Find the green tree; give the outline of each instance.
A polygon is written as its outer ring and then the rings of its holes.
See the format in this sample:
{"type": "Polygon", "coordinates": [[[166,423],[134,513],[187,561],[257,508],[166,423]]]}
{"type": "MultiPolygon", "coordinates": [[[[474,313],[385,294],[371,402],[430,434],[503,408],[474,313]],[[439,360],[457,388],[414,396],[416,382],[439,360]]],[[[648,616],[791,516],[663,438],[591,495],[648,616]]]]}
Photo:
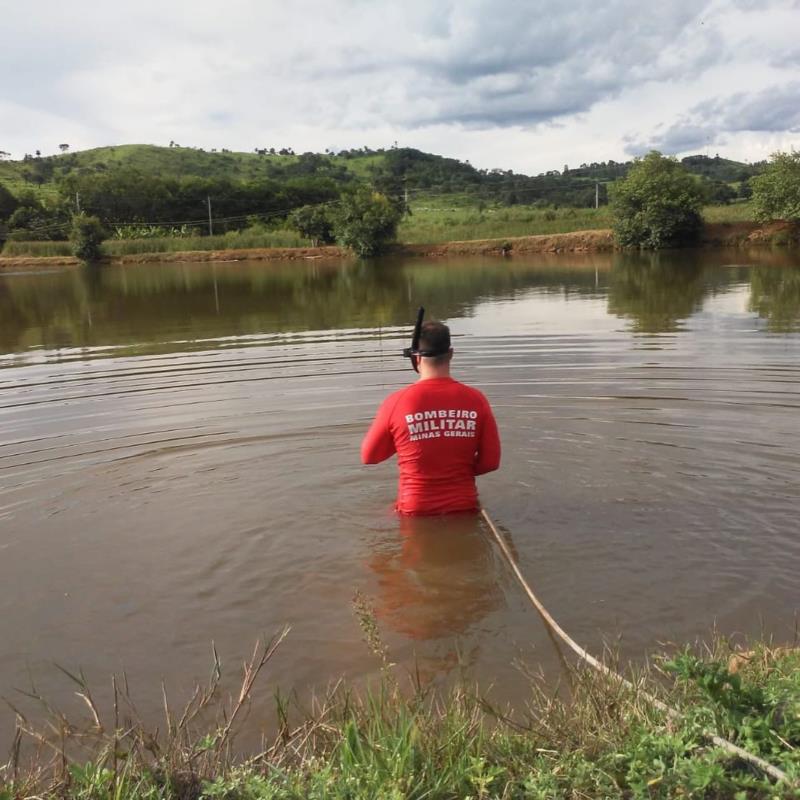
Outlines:
{"type": "Polygon", "coordinates": [[[362,188],[350,193],[344,194],[338,207],[332,216],[333,222],[333,231],[337,241],[342,245],[350,248],[360,257],[369,257],[379,254],[396,235],[397,226],[402,216],[402,210],[385,195],[368,188],[362,188]]]}
{"type": "Polygon", "coordinates": [[[74,215],[70,238],[73,254],[78,258],[87,263],[97,262],[102,257],[101,246],[107,235],[100,220],[96,217],[82,213],[74,215]]]}
{"type": "Polygon", "coordinates": [[[618,243],[624,246],[636,246],[647,249],[656,249],[690,244],[697,236],[702,226],[701,211],[704,193],[698,181],[676,160],[654,151],[645,157],[635,161],[626,178],[620,180],[614,188],[612,204],[614,219],[613,227],[618,243]]]}
{"type": "Polygon", "coordinates": [[[763,222],[777,219],[796,222],[800,220],[800,151],[793,151],[789,153],[776,152],[772,156],[769,164],[763,173],[751,179],[753,208],[756,219],[763,222]]]}
{"type": "Polygon", "coordinates": [[[0,184],[0,221],[7,220],[16,209],[18,207],[19,203],[17,199],[4,185],[0,184]]]}
{"type": "Polygon", "coordinates": [[[50,221],[41,206],[21,204],[14,211],[8,219],[9,238],[19,240],[35,241],[52,239],[55,229],[50,227],[50,221]]]}
{"type": "Polygon", "coordinates": [[[333,231],[333,224],[329,207],[319,205],[315,206],[304,206],[294,211],[289,217],[289,224],[302,235],[312,240],[313,245],[324,244],[330,244],[336,241],[333,231]]]}

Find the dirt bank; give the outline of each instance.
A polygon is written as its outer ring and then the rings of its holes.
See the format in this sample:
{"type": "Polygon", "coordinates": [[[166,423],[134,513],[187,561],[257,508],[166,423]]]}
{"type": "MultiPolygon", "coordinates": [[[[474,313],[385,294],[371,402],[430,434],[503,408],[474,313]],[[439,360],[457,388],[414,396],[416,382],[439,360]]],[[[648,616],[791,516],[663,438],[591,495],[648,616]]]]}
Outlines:
{"type": "MultiPolygon", "coordinates": [[[[508,256],[538,253],[587,253],[617,250],[611,229],[574,231],[567,233],[451,242],[432,244],[395,244],[389,252],[397,256],[434,258],[467,255],[487,255],[508,256]]],[[[108,263],[129,264],[164,262],[230,262],[234,261],[336,259],[353,258],[346,249],[334,246],[317,247],[192,251],[130,255],[110,258],[108,263]]],[[[751,222],[706,224],[699,245],[709,247],[734,247],[756,245],[787,245],[800,243],[800,228],[790,223],[778,222],[761,225],[751,222]]],[[[78,260],[72,257],[0,257],[0,270],[45,269],[49,267],[73,266],[79,264],[78,260]]]]}

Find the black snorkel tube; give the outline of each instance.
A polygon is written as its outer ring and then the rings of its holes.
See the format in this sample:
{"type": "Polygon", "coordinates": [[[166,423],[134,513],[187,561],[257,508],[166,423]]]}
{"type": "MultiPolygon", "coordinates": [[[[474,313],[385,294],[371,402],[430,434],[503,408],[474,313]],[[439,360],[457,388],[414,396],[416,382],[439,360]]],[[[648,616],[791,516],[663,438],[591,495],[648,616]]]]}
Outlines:
{"type": "Polygon", "coordinates": [[[424,307],[419,307],[415,326],[413,334],[411,347],[403,349],[403,356],[410,359],[412,367],[415,372],[419,372],[416,358],[419,354],[419,345],[424,315],[424,307]]]}

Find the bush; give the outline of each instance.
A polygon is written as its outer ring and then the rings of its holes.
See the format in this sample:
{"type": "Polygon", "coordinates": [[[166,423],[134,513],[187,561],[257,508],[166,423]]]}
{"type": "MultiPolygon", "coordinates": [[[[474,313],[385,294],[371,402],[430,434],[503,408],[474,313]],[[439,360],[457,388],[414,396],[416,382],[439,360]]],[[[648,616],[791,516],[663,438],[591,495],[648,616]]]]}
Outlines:
{"type": "Polygon", "coordinates": [[[101,246],[107,234],[99,218],[81,213],[74,216],[70,237],[73,255],[85,262],[96,262],[102,257],[101,246]]]}
{"type": "Polygon", "coordinates": [[[756,219],[762,222],[778,219],[795,222],[800,221],[800,152],[786,153],[777,152],[772,155],[770,163],[762,174],[751,179],[752,191],[752,202],[756,219]]]}
{"type": "Polygon", "coordinates": [[[12,215],[19,205],[19,203],[17,199],[4,185],[0,184],[0,222],[6,221],[12,215]]]}
{"type": "Polygon", "coordinates": [[[369,257],[379,254],[389,242],[395,238],[398,224],[402,215],[402,210],[385,195],[365,188],[343,196],[339,206],[332,215],[333,229],[337,242],[351,249],[360,257],[369,257]]]}
{"type": "Polygon", "coordinates": [[[702,227],[701,211],[704,193],[698,182],[674,159],[653,151],[642,159],[637,159],[626,177],[619,182],[615,188],[612,205],[614,219],[613,226],[617,242],[624,246],[636,246],[647,249],[656,249],[690,244],[695,240],[702,227]]]}
{"type": "Polygon", "coordinates": [[[58,234],[58,229],[46,215],[43,208],[20,204],[8,218],[9,239],[18,239],[34,241],[49,240],[53,238],[53,233],[58,234]]]}
{"type": "Polygon", "coordinates": [[[331,244],[335,242],[336,238],[333,231],[333,224],[331,217],[330,206],[326,205],[309,206],[296,209],[289,217],[289,224],[303,236],[312,240],[313,247],[322,244],[331,244]]]}

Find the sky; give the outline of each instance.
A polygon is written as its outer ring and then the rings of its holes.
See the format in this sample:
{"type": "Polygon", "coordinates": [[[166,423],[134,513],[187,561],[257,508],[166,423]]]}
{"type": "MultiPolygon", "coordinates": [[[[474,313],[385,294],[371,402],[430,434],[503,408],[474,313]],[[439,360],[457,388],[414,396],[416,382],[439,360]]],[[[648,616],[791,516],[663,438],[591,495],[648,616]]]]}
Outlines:
{"type": "Polygon", "coordinates": [[[283,0],[227,0],[222,4],[205,0],[41,0],[33,5],[16,0],[0,0],[0,149],[17,158],[37,150],[50,155],[64,142],[74,151],[104,145],[142,143],[251,151],[263,147],[291,147],[297,152],[399,145],[457,158],[480,168],[535,173],[598,161],[622,161],[655,149],[678,156],[700,153],[751,162],[800,145],[800,0],[563,0],[283,0]]]}

